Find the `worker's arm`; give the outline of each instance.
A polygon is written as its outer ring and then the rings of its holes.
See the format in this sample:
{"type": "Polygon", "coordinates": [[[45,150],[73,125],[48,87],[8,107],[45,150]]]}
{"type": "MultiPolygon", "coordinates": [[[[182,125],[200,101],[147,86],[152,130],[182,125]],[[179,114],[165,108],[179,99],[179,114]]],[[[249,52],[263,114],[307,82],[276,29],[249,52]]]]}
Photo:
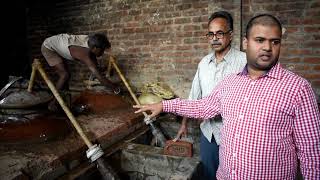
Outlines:
{"type": "Polygon", "coordinates": [[[118,93],[120,89],[118,89],[120,88],[103,76],[99,71],[96,63],[97,61],[95,56],[93,55],[90,56],[90,53],[88,48],[78,47],[70,47],[69,49],[71,54],[73,58],[77,59],[84,63],[100,82],[103,85],[110,88],[115,92],[113,93],[118,93]]]}

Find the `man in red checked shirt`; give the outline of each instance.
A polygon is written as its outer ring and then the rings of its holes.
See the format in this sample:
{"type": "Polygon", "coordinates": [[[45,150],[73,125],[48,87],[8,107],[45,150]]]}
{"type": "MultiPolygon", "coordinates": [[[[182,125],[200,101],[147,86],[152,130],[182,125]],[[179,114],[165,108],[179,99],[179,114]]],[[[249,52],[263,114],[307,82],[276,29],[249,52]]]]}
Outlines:
{"type": "Polygon", "coordinates": [[[305,180],[320,180],[320,117],[315,95],[308,81],[297,75],[281,67],[278,61],[281,45],[282,29],[281,24],[273,15],[264,14],[253,17],[248,23],[246,30],[246,37],[243,42],[246,50],[247,64],[243,71],[225,78],[212,92],[209,96],[199,100],[187,100],[177,99],[165,101],[161,103],[144,106],[133,106],[140,109],[135,112],[152,111],[151,118],[163,111],[175,113],[182,116],[187,116],[195,118],[211,118],[221,113],[223,121],[223,127],[221,131],[221,143],[219,152],[220,162],[217,174],[217,179],[286,179],[291,180],[295,179],[299,160],[302,174],[305,180]]]}

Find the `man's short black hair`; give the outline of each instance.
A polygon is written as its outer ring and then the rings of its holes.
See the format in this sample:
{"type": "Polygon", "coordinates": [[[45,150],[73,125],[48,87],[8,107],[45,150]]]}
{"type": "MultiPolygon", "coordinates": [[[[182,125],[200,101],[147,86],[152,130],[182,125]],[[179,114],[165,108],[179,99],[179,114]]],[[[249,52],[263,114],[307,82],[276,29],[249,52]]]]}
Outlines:
{"type": "MultiPolygon", "coordinates": [[[[261,15],[257,15],[250,19],[246,27],[246,35],[247,39],[251,30],[254,25],[260,25],[273,26],[277,26],[279,29],[281,33],[282,31],[282,27],[281,23],[275,16],[268,14],[259,14],[261,15]]],[[[281,34],[282,36],[282,33],[281,34]]]]}
{"type": "Polygon", "coordinates": [[[111,46],[111,45],[106,35],[105,35],[101,33],[93,33],[95,34],[90,34],[89,37],[88,41],[88,45],[90,49],[94,48],[94,47],[103,49],[103,50],[107,48],[110,48],[111,46]]]}
{"type": "Polygon", "coordinates": [[[231,15],[231,14],[226,11],[216,11],[218,12],[214,12],[213,15],[212,13],[209,19],[208,26],[211,22],[212,21],[217,18],[222,18],[226,20],[229,28],[229,30],[233,31],[233,19],[231,15]]]}

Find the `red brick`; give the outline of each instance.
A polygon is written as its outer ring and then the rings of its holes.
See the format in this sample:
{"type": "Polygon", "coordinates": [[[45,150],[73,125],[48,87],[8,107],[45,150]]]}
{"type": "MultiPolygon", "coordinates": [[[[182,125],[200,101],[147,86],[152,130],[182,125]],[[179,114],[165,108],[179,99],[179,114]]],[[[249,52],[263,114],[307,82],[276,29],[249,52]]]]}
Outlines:
{"type": "Polygon", "coordinates": [[[319,41],[313,40],[315,41],[311,41],[303,42],[304,46],[308,48],[320,48],[320,41],[319,41]]]}
{"type": "Polygon", "coordinates": [[[148,33],[149,32],[149,28],[135,28],[134,32],[135,31],[137,33],[148,33]]]}
{"type": "Polygon", "coordinates": [[[303,76],[307,79],[311,80],[318,79],[316,80],[320,79],[320,73],[314,73],[306,72],[306,74],[305,72],[303,76]]]}
{"type": "Polygon", "coordinates": [[[320,40],[320,35],[318,34],[314,34],[313,36],[314,40],[320,40]]]}
{"type": "Polygon", "coordinates": [[[311,54],[312,51],[309,49],[303,49],[299,48],[301,49],[293,49],[287,50],[288,55],[307,55],[311,54]]]}
{"type": "Polygon", "coordinates": [[[141,10],[132,9],[134,10],[129,10],[128,15],[137,15],[141,14],[141,10]]]}
{"type": "Polygon", "coordinates": [[[299,25],[303,24],[303,20],[295,17],[293,18],[289,18],[288,24],[293,25],[299,25]]]}
{"type": "MultiPolygon", "coordinates": [[[[312,84],[312,86],[319,88],[320,88],[320,80],[313,80],[311,84],[312,84]]],[[[320,106],[319,109],[320,111],[320,106]]],[[[319,103],[319,105],[320,105],[320,104],[319,103]]]]}
{"type": "Polygon", "coordinates": [[[192,46],[182,46],[180,45],[176,47],[176,50],[191,50],[192,48],[192,46]]]}
{"type": "Polygon", "coordinates": [[[123,31],[123,33],[134,33],[135,31],[135,29],[133,28],[124,28],[123,31]]]}
{"type": "Polygon", "coordinates": [[[151,14],[159,12],[158,11],[158,7],[150,7],[142,9],[142,14],[151,14]]]}
{"type": "Polygon", "coordinates": [[[319,9],[314,9],[316,10],[309,10],[306,12],[306,16],[312,17],[316,16],[320,16],[320,12],[319,9]]]}
{"type": "Polygon", "coordinates": [[[307,33],[314,32],[320,32],[320,26],[316,27],[317,26],[314,26],[310,27],[304,27],[304,32],[309,32],[307,33]]]}
{"type": "Polygon", "coordinates": [[[175,11],[181,11],[186,10],[191,8],[193,6],[191,4],[187,4],[183,3],[183,4],[176,5],[175,7],[175,11]]]}
{"type": "Polygon", "coordinates": [[[293,67],[294,69],[292,70],[297,71],[308,71],[312,69],[312,66],[304,64],[294,64],[293,67]]]}
{"type": "Polygon", "coordinates": [[[320,71],[320,65],[314,65],[313,68],[313,70],[320,71]]]}
{"type": "Polygon", "coordinates": [[[137,46],[145,45],[149,45],[149,40],[138,40],[136,41],[135,41],[134,45],[137,46]]]}
{"type": "Polygon", "coordinates": [[[196,50],[200,50],[198,49],[203,50],[208,49],[210,46],[208,44],[205,44],[201,45],[193,45],[193,48],[196,50]]]}
{"type": "Polygon", "coordinates": [[[181,141],[173,142],[175,141],[169,140],[165,142],[167,143],[166,144],[164,148],[164,154],[166,155],[177,156],[188,157],[192,157],[193,154],[192,149],[193,148],[192,143],[181,141]]]}
{"type": "Polygon", "coordinates": [[[130,28],[131,27],[135,27],[139,26],[139,23],[134,21],[135,22],[128,22],[124,25],[126,25],[126,27],[130,28]]]}
{"type": "Polygon", "coordinates": [[[306,63],[315,64],[320,64],[320,57],[305,57],[303,61],[306,63]]]}
{"type": "Polygon", "coordinates": [[[296,62],[300,62],[301,60],[301,58],[300,57],[297,57],[293,58],[280,58],[281,61],[289,62],[293,63],[296,62]]]}
{"type": "Polygon", "coordinates": [[[165,31],[166,27],[164,26],[154,25],[156,26],[150,26],[150,32],[161,32],[165,31]]]}
{"type": "Polygon", "coordinates": [[[160,20],[156,23],[159,25],[169,25],[173,24],[173,20],[169,19],[171,20],[166,19],[164,20],[160,20]]]}
{"type": "Polygon", "coordinates": [[[294,33],[299,31],[299,27],[285,27],[286,31],[286,33],[291,33],[289,34],[294,33]]]}
{"type": "Polygon", "coordinates": [[[188,32],[180,31],[182,32],[177,32],[176,35],[178,37],[193,37],[193,36],[192,32],[188,32]]]}
{"type": "Polygon", "coordinates": [[[309,17],[303,20],[303,24],[307,25],[311,25],[320,24],[320,19],[318,18],[309,17]]]}
{"type": "Polygon", "coordinates": [[[132,47],[127,50],[130,52],[140,52],[141,51],[140,47],[132,47]]]}
{"type": "Polygon", "coordinates": [[[206,16],[201,16],[199,17],[194,17],[192,18],[192,22],[198,23],[199,22],[203,22],[207,23],[208,21],[208,17],[206,16]]]}
{"type": "Polygon", "coordinates": [[[174,12],[169,12],[165,13],[165,17],[168,18],[179,17],[182,15],[180,14],[182,13],[178,12],[172,11],[174,12]]]}
{"type": "Polygon", "coordinates": [[[183,30],[186,31],[195,31],[200,30],[201,27],[198,25],[185,25],[183,30]]]}
{"type": "Polygon", "coordinates": [[[201,9],[206,8],[208,7],[208,3],[206,2],[196,2],[192,4],[193,8],[197,9],[201,9]]]}
{"type": "Polygon", "coordinates": [[[174,24],[181,24],[190,23],[191,21],[191,19],[189,18],[177,18],[174,20],[174,24]]]}

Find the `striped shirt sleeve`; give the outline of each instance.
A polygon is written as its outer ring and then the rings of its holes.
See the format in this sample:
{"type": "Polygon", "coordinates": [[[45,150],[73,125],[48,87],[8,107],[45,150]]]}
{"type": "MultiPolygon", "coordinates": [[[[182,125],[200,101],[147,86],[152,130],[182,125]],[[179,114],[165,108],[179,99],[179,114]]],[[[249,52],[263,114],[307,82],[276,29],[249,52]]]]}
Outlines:
{"type": "Polygon", "coordinates": [[[320,130],[320,118],[319,112],[312,88],[307,82],[301,88],[298,93],[296,101],[297,105],[295,110],[294,131],[294,139],[296,142],[298,158],[300,159],[300,165],[302,174],[305,180],[309,180],[320,179],[320,130]]]}

